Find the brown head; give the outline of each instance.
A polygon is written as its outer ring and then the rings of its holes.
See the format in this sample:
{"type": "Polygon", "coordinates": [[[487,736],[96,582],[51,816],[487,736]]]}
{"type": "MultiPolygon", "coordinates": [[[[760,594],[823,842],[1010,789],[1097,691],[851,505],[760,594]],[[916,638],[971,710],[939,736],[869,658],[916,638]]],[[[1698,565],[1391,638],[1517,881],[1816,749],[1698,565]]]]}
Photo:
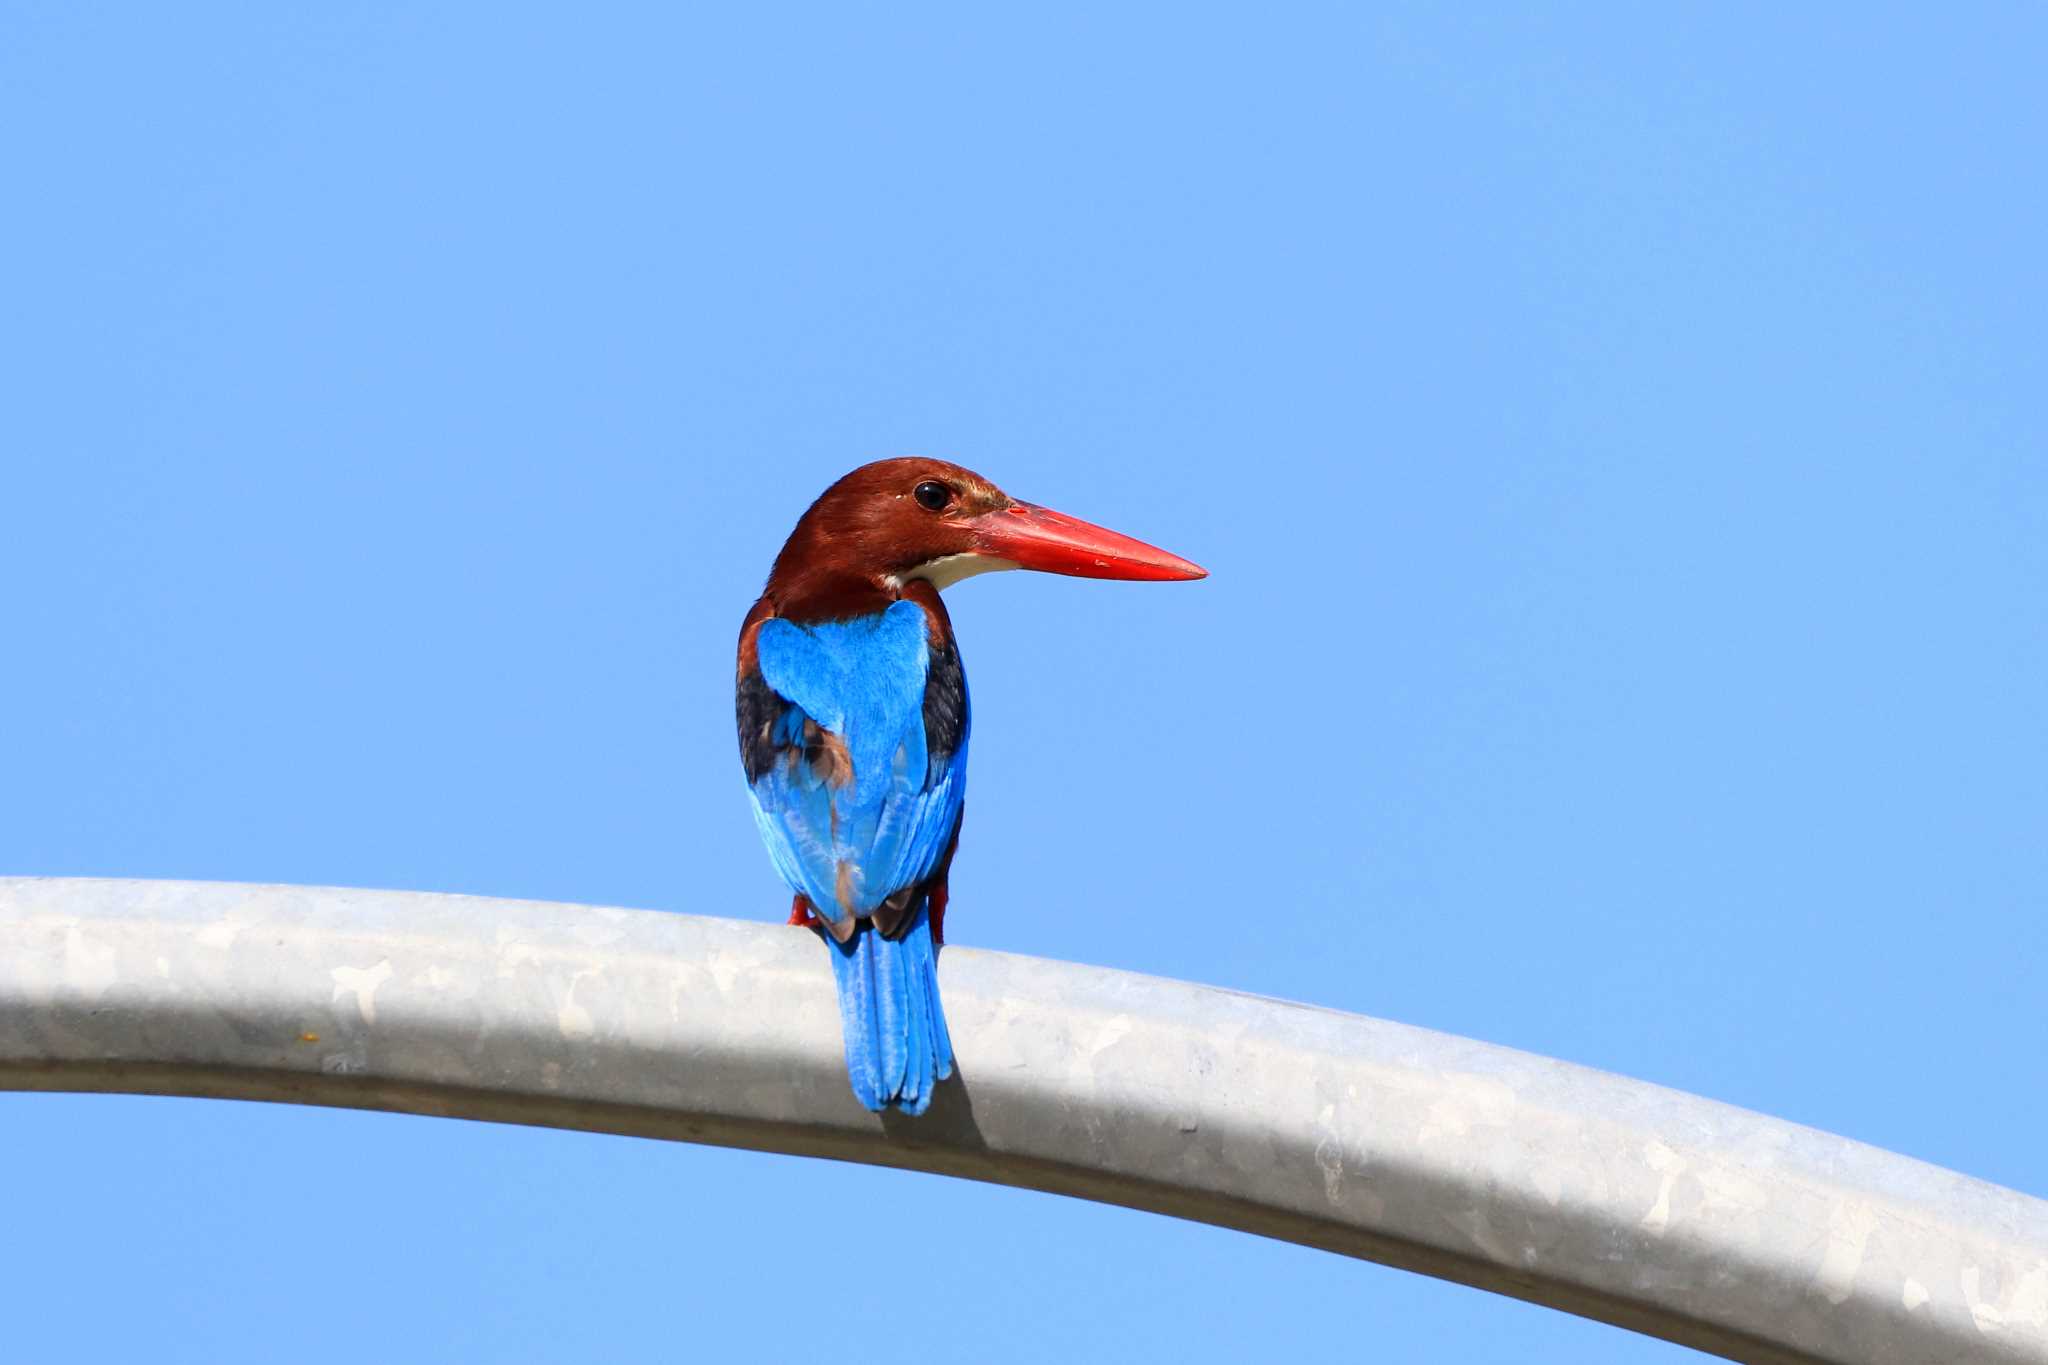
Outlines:
{"type": "Polygon", "coordinates": [[[830,620],[882,609],[919,579],[941,588],[978,573],[1017,568],[1086,577],[1153,581],[1199,579],[1206,572],[1188,561],[1115,532],[1013,498],[973,471],[936,459],[913,457],[878,461],[853,470],[826,490],[803,515],[777,558],[765,592],[778,615],[830,620]]]}

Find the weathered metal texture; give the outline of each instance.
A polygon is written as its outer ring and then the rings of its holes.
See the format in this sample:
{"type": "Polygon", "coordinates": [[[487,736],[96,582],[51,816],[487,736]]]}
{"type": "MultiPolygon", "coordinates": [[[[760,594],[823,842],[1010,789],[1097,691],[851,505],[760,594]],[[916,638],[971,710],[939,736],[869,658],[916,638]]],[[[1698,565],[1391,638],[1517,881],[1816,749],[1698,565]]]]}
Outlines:
{"type": "Polygon", "coordinates": [[[878,1163],[1044,1189],[1238,1228],[1476,1285],[1747,1361],[2048,1362],[2048,1203],[1867,1146],[1633,1080],[1416,1028],[1184,983],[955,947],[943,954],[943,989],[961,1066],[924,1118],[868,1115],[848,1093],[827,960],[806,932],[781,926],[669,914],[423,894],[244,885],[0,879],[0,1087],[224,1096],[402,1111],[652,1136],[878,1163]]]}

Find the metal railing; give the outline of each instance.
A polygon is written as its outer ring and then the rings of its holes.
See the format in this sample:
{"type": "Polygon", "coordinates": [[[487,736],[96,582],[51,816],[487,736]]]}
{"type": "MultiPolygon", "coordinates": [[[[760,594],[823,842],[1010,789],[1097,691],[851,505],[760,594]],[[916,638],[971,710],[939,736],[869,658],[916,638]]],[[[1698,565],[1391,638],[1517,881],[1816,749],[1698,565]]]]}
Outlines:
{"type": "Polygon", "coordinates": [[[0,878],[0,1087],[266,1099],[597,1130],[870,1162],[1059,1192],[1255,1232],[1474,1285],[1747,1361],[2048,1361],[2048,1203],[1845,1139],[1614,1075],[1416,1028],[1185,983],[951,946],[940,970],[960,1071],[923,1118],[867,1114],[848,1092],[828,963],[805,932],[759,922],[414,893],[189,883],[0,878]]]}

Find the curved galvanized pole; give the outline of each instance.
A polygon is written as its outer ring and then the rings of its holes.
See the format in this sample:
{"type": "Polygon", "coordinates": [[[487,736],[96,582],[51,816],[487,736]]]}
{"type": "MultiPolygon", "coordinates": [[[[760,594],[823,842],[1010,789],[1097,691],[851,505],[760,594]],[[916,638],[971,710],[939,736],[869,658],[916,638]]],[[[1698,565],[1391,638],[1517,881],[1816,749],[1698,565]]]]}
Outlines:
{"type": "Polygon", "coordinates": [[[1049,1190],[1238,1228],[1464,1282],[1751,1362],[2048,1361],[2048,1203],[1860,1144],[1610,1074],[1391,1023],[1183,983],[952,947],[941,971],[961,1072],[922,1119],[868,1115],[848,1093],[827,961],[805,932],[778,926],[668,914],[408,893],[211,884],[0,879],[0,1087],[234,1097],[402,1111],[652,1136],[877,1163],[1049,1190]]]}

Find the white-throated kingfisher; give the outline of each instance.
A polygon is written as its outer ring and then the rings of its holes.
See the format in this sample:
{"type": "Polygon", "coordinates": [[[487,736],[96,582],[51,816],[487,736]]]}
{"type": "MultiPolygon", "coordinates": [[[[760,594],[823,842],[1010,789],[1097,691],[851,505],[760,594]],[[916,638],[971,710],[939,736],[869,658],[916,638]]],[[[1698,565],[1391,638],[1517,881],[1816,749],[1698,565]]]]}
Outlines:
{"type": "Polygon", "coordinates": [[[922,1113],[952,1068],[952,1049],[935,979],[950,865],[960,838],[969,732],[969,701],[964,672],[940,589],[980,572],[1020,568],[1082,577],[1158,581],[1202,578],[1206,571],[1184,559],[1106,529],[1015,499],[965,468],[934,459],[900,458],[863,465],[834,483],[800,518],[742,627],[738,645],[736,707],[739,747],[759,830],[778,872],[795,894],[790,923],[817,927],[831,950],[851,1088],[865,1107],[922,1113]]]}

